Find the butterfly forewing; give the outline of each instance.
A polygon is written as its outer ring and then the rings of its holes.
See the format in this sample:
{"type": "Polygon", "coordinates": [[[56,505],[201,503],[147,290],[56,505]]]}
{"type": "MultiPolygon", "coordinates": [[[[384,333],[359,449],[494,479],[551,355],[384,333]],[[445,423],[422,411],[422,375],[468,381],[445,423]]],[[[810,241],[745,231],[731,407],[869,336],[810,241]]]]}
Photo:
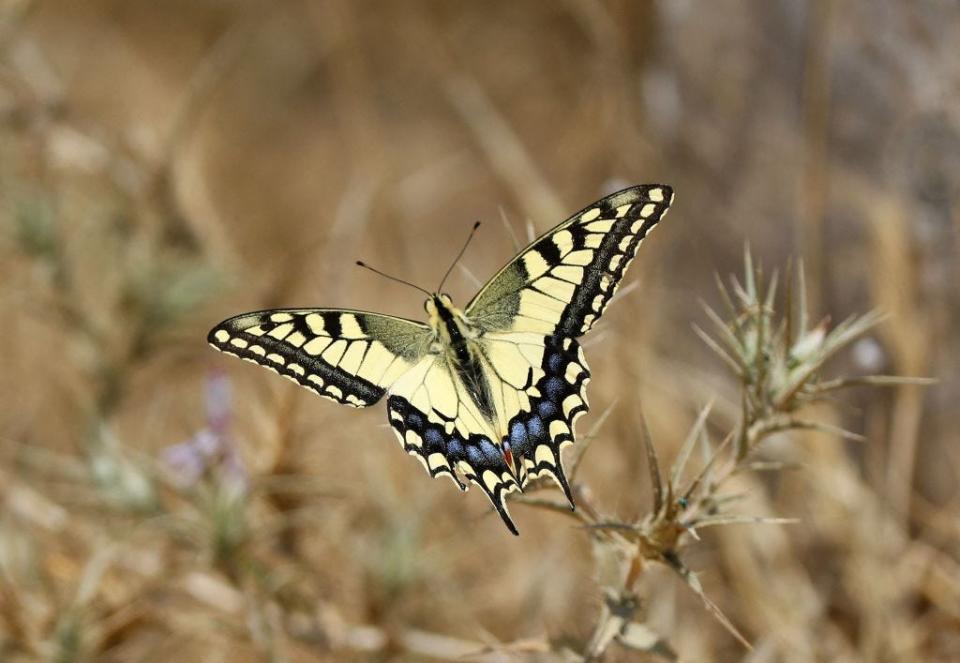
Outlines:
{"type": "Polygon", "coordinates": [[[261,365],[290,379],[320,396],[355,407],[369,406],[380,400],[390,385],[414,367],[426,353],[431,339],[431,329],[422,323],[368,312],[334,309],[280,309],[247,313],[223,321],[208,334],[208,341],[218,350],[261,365]]]}
{"type": "Polygon", "coordinates": [[[601,316],[634,257],[644,237],[664,215],[672,200],[672,189],[664,185],[645,185],[630,188],[611,195],[582,210],[533,242],[486,284],[465,309],[467,318],[489,331],[537,332],[545,336],[577,337],[587,332],[601,316]]]}

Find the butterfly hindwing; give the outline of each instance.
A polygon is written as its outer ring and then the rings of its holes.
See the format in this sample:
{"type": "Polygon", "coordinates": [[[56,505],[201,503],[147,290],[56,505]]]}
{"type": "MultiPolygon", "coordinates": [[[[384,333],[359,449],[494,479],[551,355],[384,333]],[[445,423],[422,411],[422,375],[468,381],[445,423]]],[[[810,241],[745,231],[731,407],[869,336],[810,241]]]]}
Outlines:
{"type": "Polygon", "coordinates": [[[561,457],[561,449],[574,442],[574,425],[576,420],[589,409],[585,390],[590,376],[581,348],[574,338],[545,337],[540,370],[536,372],[537,380],[525,390],[528,407],[521,407],[514,412],[506,411],[504,417],[507,423],[503,446],[509,450],[524,488],[532,478],[545,475],[553,479],[563,491],[572,508],[574,503],[572,494],[564,473],[561,457]]]}
{"type": "Polygon", "coordinates": [[[247,313],[224,321],[209,332],[208,341],[218,350],[258,364],[283,375],[319,395],[355,407],[365,407],[380,401],[389,386],[418,362],[430,343],[430,327],[417,322],[368,312],[333,309],[280,309],[247,313]]]}
{"type": "Polygon", "coordinates": [[[524,487],[535,477],[548,476],[558,484],[573,507],[573,497],[562,467],[561,450],[574,441],[574,423],[588,408],[585,390],[591,376],[576,339],[553,337],[533,337],[526,342],[487,339],[483,344],[483,361],[488,383],[493,386],[496,421],[483,423],[475,405],[450,371],[442,370],[435,359],[426,359],[395,384],[387,403],[389,420],[404,450],[419,459],[431,477],[448,476],[462,491],[467,489],[461,477],[479,486],[512,533],[518,533],[504,501],[507,495],[524,487]],[[432,394],[447,393],[457,395],[449,406],[440,405],[432,394]],[[504,349],[528,346],[526,354],[504,349]],[[531,363],[530,356],[538,356],[537,365],[531,363]]]}
{"type": "Polygon", "coordinates": [[[672,201],[673,189],[664,185],[646,185],[629,188],[611,195],[582,210],[533,242],[486,284],[465,309],[467,317],[483,328],[492,331],[532,331],[547,336],[577,337],[587,332],[601,316],[634,257],[643,239],[662,217],[672,201]]]}
{"type": "Polygon", "coordinates": [[[467,490],[460,475],[480,487],[514,535],[518,532],[508,512],[505,500],[506,495],[519,487],[505,459],[502,447],[491,440],[490,436],[480,433],[465,433],[449,422],[442,422],[415,406],[405,397],[394,394],[388,398],[388,414],[390,423],[405,451],[419,459],[432,477],[447,476],[453,480],[461,490],[467,490]]]}

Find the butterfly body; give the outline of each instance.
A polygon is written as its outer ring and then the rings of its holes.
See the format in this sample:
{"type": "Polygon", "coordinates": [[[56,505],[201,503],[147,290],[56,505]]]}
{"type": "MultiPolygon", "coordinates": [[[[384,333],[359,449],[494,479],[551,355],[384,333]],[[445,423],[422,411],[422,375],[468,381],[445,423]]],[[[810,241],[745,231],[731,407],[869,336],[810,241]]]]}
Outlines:
{"type": "Polygon", "coordinates": [[[431,476],[447,476],[463,491],[471,481],[486,494],[512,533],[517,533],[504,501],[507,493],[522,490],[533,477],[552,477],[573,507],[573,496],[563,472],[560,449],[574,442],[574,422],[588,410],[585,388],[591,376],[577,338],[588,331],[604,311],[645,234],[662,218],[672,199],[672,191],[664,185],[644,185],[620,191],[589,206],[538,239],[498,272],[461,311],[446,294],[433,294],[425,303],[426,323],[361,311],[334,309],[291,309],[251,312],[223,321],[207,337],[215,348],[269,368],[324,397],[355,407],[369,406],[387,395],[388,420],[404,449],[419,460],[431,476]]]}
{"type": "Polygon", "coordinates": [[[437,339],[431,351],[445,356],[446,363],[472,395],[477,406],[488,419],[495,415],[488,382],[483,373],[482,362],[483,356],[480,341],[483,331],[468,321],[460,310],[454,306],[449,296],[445,294],[434,294],[424,305],[429,316],[429,324],[437,339]]]}

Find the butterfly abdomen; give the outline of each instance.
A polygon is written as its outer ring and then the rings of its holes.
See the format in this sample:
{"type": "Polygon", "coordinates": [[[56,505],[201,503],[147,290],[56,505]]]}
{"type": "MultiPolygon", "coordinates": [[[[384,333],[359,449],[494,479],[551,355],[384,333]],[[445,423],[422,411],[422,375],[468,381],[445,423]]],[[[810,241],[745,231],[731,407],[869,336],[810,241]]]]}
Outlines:
{"type": "Polygon", "coordinates": [[[476,333],[469,328],[461,313],[453,307],[448,297],[444,295],[436,295],[432,302],[436,312],[436,323],[438,334],[443,345],[448,348],[453,370],[473,398],[481,413],[488,421],[493,422],[496,415],[491,390],[482,366],[482,356],[471,344],[476,333]]]}

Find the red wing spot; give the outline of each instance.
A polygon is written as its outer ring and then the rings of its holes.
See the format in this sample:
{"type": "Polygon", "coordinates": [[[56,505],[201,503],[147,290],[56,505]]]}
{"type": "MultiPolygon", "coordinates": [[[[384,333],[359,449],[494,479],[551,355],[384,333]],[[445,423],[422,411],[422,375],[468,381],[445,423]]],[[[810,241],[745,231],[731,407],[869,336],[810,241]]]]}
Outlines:
{"type": "Polygon", "coordinates": [[[505,447],[503,451],[503,455],[506,462],[507,466],[512,468],[514,465],[514,461],[512,452],[509,447],[505,447]]]}

